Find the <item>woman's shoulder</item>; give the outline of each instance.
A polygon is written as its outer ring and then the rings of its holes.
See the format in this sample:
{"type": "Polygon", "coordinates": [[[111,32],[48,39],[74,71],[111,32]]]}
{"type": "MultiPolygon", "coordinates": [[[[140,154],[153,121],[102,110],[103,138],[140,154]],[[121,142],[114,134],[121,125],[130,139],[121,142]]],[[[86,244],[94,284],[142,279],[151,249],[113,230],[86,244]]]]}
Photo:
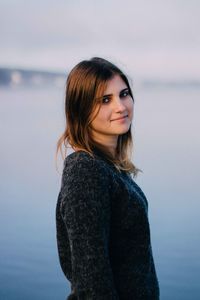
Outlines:
{"type": "Polygon", "coordinates": [[[79,150],[71,153],[67,156],[66,157],[64,161],[64,167],[76,165],[79,166],[81,164],[85,164],[85,165],[89,164],[93,164],[93,163],[97,162],[96,156],[95,158],[92,154],[91,154],[83,150],[79,150]]]}
{"type": "Polygon", "coordinates": [[[119,170],[117,170],[113,163],[106,158],[104,154],[100,151],[95,150],[92,154],[89,153],[83,150],[79,150],[69,154],[64,160],[63,175],[76,176],[85,176],[85,179],[88,176],[92,176],[97,177],[97,176],[105,180],[109,178],[115,181],[116,177],[120,177],[121,176],[119,170]]]}
{"type": "Polygon", "coordinates": [[[62,176],[61,185],[61,189],[64,189],[66,186],[77,190],[77,186],[84,188],[82,189],[86,189],[89,187],[95,188],[101,191],[105,189],[105,185],[110,186],[112,181],[112,177],[109,169],[104,163],[101,159],[94,155],[94,157],[88,153],[84,151],[77,151],[70,154],[65,158],[64,162],[64,166],[62,176]]]}
{"type": "Polygon", "coordinates": [[[98,156],[94,154],[91,154],[83,150],[79,150],[69,154],[65,159],[64,162],[64,166],[63,170],[64,172],[83,173],[91,173],[102,172],[107,173],[105,172],[107,168],[107,167],[103,160],[98,156]]]}

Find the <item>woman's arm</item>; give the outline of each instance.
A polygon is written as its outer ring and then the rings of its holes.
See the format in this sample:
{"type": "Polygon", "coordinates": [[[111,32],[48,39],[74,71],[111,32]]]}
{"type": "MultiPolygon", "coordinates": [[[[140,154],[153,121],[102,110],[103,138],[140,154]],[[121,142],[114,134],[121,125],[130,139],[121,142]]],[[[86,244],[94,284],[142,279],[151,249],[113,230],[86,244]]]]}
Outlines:
{"type": "Polygon", "coordinates": [[[86,158],[76,162],[72,162],[64,167],[61,192],[62,196],[61,207],[62,216],[67,229],[70,243],[72,266],[72,277],[73,285],[80,300],[86,299],[91,300],[119,300],[114,284],[114,280],[109,258],[109,240],[110,218],[110,194],[109,179],[99,162],[91,158],[86,158]]]}

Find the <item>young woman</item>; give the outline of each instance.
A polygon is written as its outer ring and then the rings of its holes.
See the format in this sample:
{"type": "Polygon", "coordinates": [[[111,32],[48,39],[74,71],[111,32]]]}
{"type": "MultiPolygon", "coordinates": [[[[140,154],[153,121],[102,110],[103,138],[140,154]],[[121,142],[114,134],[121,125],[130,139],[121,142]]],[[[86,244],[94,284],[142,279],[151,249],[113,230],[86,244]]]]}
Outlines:
{"type": "Polygon", "coordinates": [[[81,62],[73,68],[68,77],[66,85],[65,111],[66,115],[66,129],[57,144],[57,152],[70,145],[74,152],[65,157],[60,191],[58,196],[56,212],[57,245],[61,267],[66,277],[71,282],[71,293],[67,299],[92,300],[159,300],[159,286],[152,253],[148,215],[148,202],[143,192],[133,179],[139,171],[131,161],[132,145],[131,125],[133,117],[134,99],[127,77],[119,68],[107,60],[95,57],[81,62]]]}

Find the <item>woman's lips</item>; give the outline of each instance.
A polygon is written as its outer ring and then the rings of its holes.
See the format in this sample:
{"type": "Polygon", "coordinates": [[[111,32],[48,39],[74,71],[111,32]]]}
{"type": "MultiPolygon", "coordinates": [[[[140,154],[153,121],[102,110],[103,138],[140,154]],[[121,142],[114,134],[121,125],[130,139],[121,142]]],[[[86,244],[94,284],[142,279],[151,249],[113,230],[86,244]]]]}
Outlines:
{"type": "Polygon", "coordinates": [[[112,121],[119,121],[124,119],[129,116],[127,115],[125,116],[111,120],[112,121]]]}

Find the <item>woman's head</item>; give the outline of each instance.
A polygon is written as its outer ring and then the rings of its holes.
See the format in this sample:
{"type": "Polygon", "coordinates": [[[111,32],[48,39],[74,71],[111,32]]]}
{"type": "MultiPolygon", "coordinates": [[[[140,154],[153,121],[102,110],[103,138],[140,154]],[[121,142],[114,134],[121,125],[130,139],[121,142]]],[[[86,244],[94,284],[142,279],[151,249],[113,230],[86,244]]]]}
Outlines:
{"type": "Polygon", "coordinates": [[[65,109],[66,119],[66,127],[65,131],[59,140],[57,146],[57,152],[63,143],[66,147],[68,143],[74,149],[84,150],[92,154],[92,150],[96,147],[102,150],[109,159],[117,163],[125,166],[123,162],[127,161],[127,152],[132,143],[131,127],[133,104],[133,95],[126,75],[116,66],[110,62],[101,58],[95,57],[91,59],[82,61],[75,66],[71,71],[68,76],[66,84],[65,109]],[[114,157],[103,142],[106,135],[110,138],[111,134],[114,138],[114,133],[117,138],[116,143],[116,150],[114,157]],[[109,96],[104,97],[106,91],[114,91],[112,104],[109,103],[109,96]],[[125,120],[116,121],[118,117],[125,117],[125,120]],[[124,99],[121,102],[116,99],[124,99]]]}
{"type": "Polygon", "coordinates": [[[130,93],[129,89],[126,84],[118,74],[108,80],[103,96],[97,99],[101,102],[97,105],[96,110],[92,114],[92,120],[90,124],[89,123],[91,133],[90,134],[94,140],[105,146],[115,155],[117,147],[119,136],[126,134],[130,129],[131,124],[133,115],[133,99],[130,93]]]}

